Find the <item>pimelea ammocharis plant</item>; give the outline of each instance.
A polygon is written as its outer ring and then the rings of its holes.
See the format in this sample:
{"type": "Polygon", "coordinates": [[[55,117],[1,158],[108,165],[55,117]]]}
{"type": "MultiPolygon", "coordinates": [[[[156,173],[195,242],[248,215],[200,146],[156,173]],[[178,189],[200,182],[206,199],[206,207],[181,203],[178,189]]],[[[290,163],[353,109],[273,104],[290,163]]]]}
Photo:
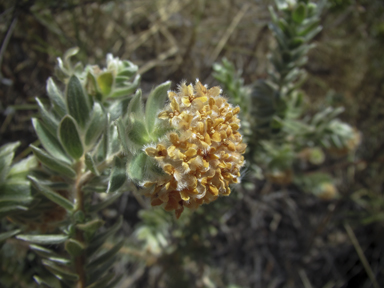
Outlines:
{"type": "MultiPolygon", "coordinates": [[[[307,74],[304,68],[308,60],[308,52],[315,46],[313,42],[314,38],[322,29],[320,16],[326,1],[310,1],[302,0],[282,1],[276,0],[275,8],[270,5],[271,21],[269,25],[275,40],[275,45],[272,52],[268,57],[270,61],[269,78],[244,87],[244,81],[241,77],[241,72],[236,70],[233,64],[224,59],[221,64],[215,64],[213,68],[215,72],[213,76],[217,79],[227,92],[233,103],[239,103],[239,107],[249,106],[242,110],[245,123],[249,123],[249,129],[243,124],[242,129],[250,148],[245,156],[250,163],[249,167],[255,172],[257,178],[261,168],[265,177],[272,183],[283,185],[289,185],[293,181],[300,184],[305,182],[295,180],[306,168],[321,165],[326,159],[326,154],[340,157],[354,152],[359,146],[361,139],[361,135],[356,129],[336,118],[343,111],[342,107],[337,108],[327,107],[313,115],[306,114],[305,93],[299,89],[304,82],[307,74]]],[[[311,192],[320,198],[320,191],[326,191],[326,199],[338,194],[327,185],[318,185],[318,181],[312,186],[306,185],[302,190],[311,192]],[[319,189],[306,189],[316,185],[319,189]]],[[[333,185],[331,181],[325,182],[333,185]]]]}
{"type": "MultiPolygon", "coordinates": [[[[234,107],[221,96],[221,87],[213,87],[209,89],[197,80],[195,85],[182,83],[177,92],[167,91],[169,103],[164,109],[159,110],[156,115],[145,115],[151,117],[156,116],[157,128],[148,133],[147,140],[143,139],[143,144],[129,168],[130,176],[140,185],[148,188],[146,195],[150,197],[152,206],[163,205],[166,211],[174,211],[178,219],[185,207],[196,209],[202,204],[211,202],[217,199],[219,195],[229,195],[231,191],[229,185],[233,183],[239,183],[240,171],[245,162],[242,155],[245,151],[247,145],[242,142],[242,136],[238,131],[240,127],[240,121],[237,115],[240,111],[240,107],[234,107]],[[145,168],[151,172],[144,172],[145,168]]],[[[147,103],[147,111],[153,101],[151,96],[147,103]]],[[[127,134],[133,134],[131,129],[127,134]]]]}
{"type": "MultiPolygon", "coordinates": [[[[114,243],[110,250],[102,246],[108,238],[116,233],[122,223],[122,218],[108,228],[98,231],[105,224],[98,212],[109,205],[120,196],[127,179],[126,168],[126,157],[122,149],[114,120],[127,112],[128,104],[132,98],[138,84],[137,67],[130,62],[107,56],[107,68],[101,69],[97,66],[77,64],[73,66],[69,58],[78,52],[78,48],[68,50],[63,59],[58,58],[57,77],[62,83],[58,84],[49,77],[47,84],[47,93],[49,102],[36,98],[40,116],[31,120],[42,147],[30,146],[35,155],[15,165],[10,169],[0,169],[0,204],[8,204],[13,211],[6,211],[6,217],[22,228],[9,234],[0,235],[0,239],[17,234],[17,238],[26,242],[30,249],[42,258],[41,264],[63,285],[52,284],[52,277],[43,272],[33,276],[37,283],[51,287],[113,287],[120,279],[113,271],[114,257],[123,245],[125,240],[114,243]],[[52,245],[61,245],[55,249],[51,249],[52,245]],[[97,193],[107,193],[102,198],[97,193]]],[[[0,149],[0,162],[9,166],[12,160],[15,144],[0,149]]]]}

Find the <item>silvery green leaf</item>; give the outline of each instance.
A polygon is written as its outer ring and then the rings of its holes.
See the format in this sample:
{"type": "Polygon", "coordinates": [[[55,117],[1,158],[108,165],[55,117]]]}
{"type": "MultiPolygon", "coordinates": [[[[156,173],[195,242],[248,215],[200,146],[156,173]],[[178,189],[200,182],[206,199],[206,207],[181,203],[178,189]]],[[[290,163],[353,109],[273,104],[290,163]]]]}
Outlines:
{"type": "Polygon", "coordinates": [[[307,35],[310,32],[317,28],[320,24],[320,19],[316,17],[315,17],[308,19],[304,20],[304,21],[300,27],[298,27],[297,34],[299,36],[303,37],[307,35]]]}
{"type": "Polygon", "coordinates": [[[58,193],[47,186],[41,184],[40,181],[32,176],[29,176],[29,178],[39,191],[41,193],[45,196],[52,201],[65,209],[70,212],[73,211],[74,207],[73,203],[58,193]]]}
{"type": "Polygon", "coordinates": [[[68,270],[61,267],[55,263],[51,261],[44,259],[43,258],[42,263],[52,274],[53,274],[59,279],[65,281],[66,283],[70,282],[74,282],[78,280],[79,278],[80,277],[76,274],[69,271],[68,270]]]}
{"type": "Polygon", "coordinates": [[[57,78],[61,80],[63,82],[68,78],[71,73],[67,68],[65,68],[62,60],[59,56],[56,60],[57,60],[57,66],[56,64],[54,71],[55,69],[55,74],[57,78]]]}
{"type": "MultiPolygon", "coordinates": [[[[293,61],[297,61],[301,59],[302,58],[306,57],[307,52],[316,46],[315,44],[304,44],[306,45],[301,45],[294,49],[290,51],[290,52],[292,56],[293,61]]],[[[295,65],[294,62],[293,65],[295,65]]],[[[304,41],[305,43],[305,38],[304,41]]]]}
{"type": "Polygon", "coordinates": [[[151,138],[154,139],[158,139],[164,136],[168,133],[172,131],[175,131],[175,129],[166,122],[166,123],[163,124],[163,123],[156,125],[155,129],[151,134],[151,138]]]}
{"type": "Polygon", "coordinates": [[[117,258],[113,257],[111,258],[100,265],[96,268],[91,271],[91,273],[87,273],[87,274],[89,277],[89,279],[94,279],[92,280],[96,281],[105,275],[106,272],[110,272],[109,271],[114,265],[116,261],[116,259],[117,258]]]}
{"type": "MultiPolygon", "coordinates": [[[[308,15],[308,17],[311,17],[317,15],[315,14],[319,14],[321,13],[317,13],[322,11],[318,11],[321,9],[318,9],[318,5],[314,3],[307,3],[308,15]]],[[[323,0],[322,2],[324,2],[323,0]]],[[[322,8],[321,6],[320,8],[322,8]]]]}
{"type": "Polygon", "coordinates": [[[146,126],[149,134],[150,134],[154,131],[156,121],[158,118],[157,116],[162,107],[164,107],[166,99],[167,99],[167,92],[170,88],[171,84],[170,80],[166,82],[161,84],[156,87],[150,94],[147,101],[145,114],[146,126]]]}
{"type": "Polygon", "coordinates": [[[29,181],[28,181],[22,180],[24,181],[9,181],[0,184],[0,202],[11,201],[19,202],[20,204],[28,202],[32,200],[31,196],[30,195],[30,186],[29,181]]]}
{"type": "Polygon", "coordinates": [[[140,75],[137,75],[132,83],[128,84],[121,88],[115,88],[111,93],[109,97],[109,98],[113,98],[125,96],[131,94],[136,90],[139,85],[140,79],[141,79],[140,75]]]}
{"type": "Polygon", "coordinates": [[[110,71],[100,74],[97,78],[97,82],[100,89],[104,96],[108,96],[110,93],[113,87],[112,87],[114,83],[114,78],[112,72],[108,72],[110,71]]]}
{"type": "Polygon", "coordinates": [[[116,255],[121,248],[122,248],[124,244],[124,240],[122,240],[117,244],[113,247],[113,248],[93,259],[90,263],[86,265],[86,271],[87,269],[88,273],[93,271],[92,270],[96,268],[100,265],[107,261],[116,255]]]}
{"type": "Polygon", "coordinates": [[[97,84],[97,81],[94,75],[89,71],[88,71],[86,80],[85,89],[88,94],[95,98],[99,101],[102,101],[102,96],[99,88],[97,84]]]}
{"type": "Polygon", "coordinates": [[[0,213],[4,213],[9,212],[16,210],[21,210],[25,211],[29,209],[25,206],[22,206],[22,204],[26,204],[31,201],[32,201],[32,199],[31,197],[27,197],[29,198],[18,200],[20,201],[14,200],[1,200],[0,203],[0,213]]]}
{"type": "Polygon", "coordinates": [[[285,19],[281,18],[278,21],[278,25],[283,33],[288,37],[288,39],[292,37],[295,34],[291,32],[293,31],[292,30],[290,26],[285,19]]]}
{"type": "Polygon", "coordinates": [[[109,151],[108,152],[109,145],[109,141],[110,135],[109,131],[110,123],[110,116],[111,115],[107,114],[107,118],[106,122],[107,122],[101,139],[98,144],[96,152],[96,159],[98,162],[102,162],[103,161],[107,158],[109,151]]]}
{"type": "Polygon", "coordinates": [[[275,3],[278,9],[280,10],[284,10],[288,8],[290,7],[288,6],[292,6],[296,4],[297,0],[275,0],[275,3]]]}
{"type": "Polygon", "coordinates": [[[88,96],[84,91],[83,87],[79,79],[74,75],[69,79],[69,83],[67,85],[66,95],[67,107],[69,113],[75,120],[80,127],[84,128],[89,120],[91,109],[88,96]]]}
{"type": "Polygon", "coordinates": [[[338,107],[334,109],[333,110],[329,115],[329,119],[333,119],[334,118],[343,112],[344,112],[345,108],[343,107],[338,107]]]}
{"type": "Polygon", "coordinates": [[[95,150],[97,150],[94,153],[94,160],[96,164],[99,163],[100,163],[105,160],[105,156],[103,146],[104,139],[104,135],[103,133],[102,138],[98,143],[95,150]]]}
{"type": "Polygon", "coordinates": [[[87,183],[84,187],[83,185],[83,191],[87,190],[87,192],[103,192],[105,193],[107,188],[109,177],[110,168],[109,170],[107,167],[107,173],[104,173],[102,174],[98,177],[91,177],[93,178],[89,181],[87,183]],[[98,190],[102,188],[103,186],[103,190],[98,190]]]}
{"type": "Polygon", "coordinates": [[[56,253],[50,249],[38,245],[32,244],[30,244],[29,247],[32,250],[40,257],[42,258],[46,258],[51,261],[60,264],[67,265],[71,263],[71,262],[69,259],[61,257],[56,253]]]}
{"type": "Polygon", "coordinates": [[[29,246],[31,250],[32,250],[41,257],[45,258],[55,256],[59,256],[52,250],[38,245],[32,244],[29,245],[29,246]]]}
{"type": "Polygon", "coordinates": [[[76,257],[80,255],[84,252],[85,246],[84,244],[74,239],[68,239],[65,243],[65,249],[71,256],[76,257]]]}
{"type": "Polygon", "coordinates": [[[63,117],[66,113],[66,106],[63,98],[62,93],[58,88],[52,79],[53,78],[49,78],[47,81],[47,92],[54,109],[57,114],[61,117],[63,117]]]}
{"type": "Polygon", "coordinates": [[[36,97],[35,99],[37,103],[38,107],[41,117],[47,128],[50,132],[53,135],[57,135],[58,122],[53,115],[46,110],[44,106],[41,102],[39,98],[36,97]]]}
{"type": "Polygon", "coordinates": [[[4,156],[5,155],[13,154],[16,149],[20,144],[20,143],[18,140],[17,142],[9,143],[4,145],[0,147],[0,157],[4,156]]]}
{"type": "Polygon", "coordinates": [[[97,168],[92,156],[88,153],[86,153],[85,156],[85,162],[86,166],[91,172],[97,176],[99,176],[100,175],[97,168]]]}
{"type": "Polygon", "coordinates": [[[115,78],[115,79],[116,86],[122,85],[123,87],[124,83],[129,82],[129,81],[131,77],[127,76],[123,76],[118,74],[115,78]]]}
{"type": "Polygon", "coordinates": [[[62,286],[57,278],[54,278],[52,275],[52,278],[47,278],[45,277],[43,278],[39,276],[35,275],[33,277],[37,284],[41,286],[45,285],[51,288],[62,288],[62,286]]]}
{"type": "Polygon", "coordinates": [[[116,278],[112,281],[106,286],[104,287],[107,288],[113,288],[117,287],[117,285],[121,280],[123,276],[124,275],[120,275],[116,277],[114,277],[116,278]]]}
{"type": "Polygon", "coordinates": [[[47,257],[47,260],[49,260],[55,263],[63,265],[67,265],[71,264],[71,260],[70,260],[66,258],[61,257],[51,256],[52,257],[47,257]]]}
{"type": "Polygon", "coordinates": [[[23,178],[28,174],[30,170],[34,168],[38,165],[38,161],[34,155],[31,155],[26,158],[20,161],[13,165],[12,166],[8,174],[8,177],[13,178],[23,178]]]}
{"type": "Polygon", "coordinates": [[[76,74],[80,74],[82,73],[84,69],[84,65],[80,62],[78,62],[74,65],[73,69],[73,73],[76,74]]]}
{"type": "Polygon", "coordinates": [[[107,199],[106,199],[101,202],[97,204],[95,204],[91,206],[87,209],[89,213],[95,213],[107,207],[116,201],[121,195],[120,193],[115,193],[117,194],[114,194],[107,199]]]}
{"type": "Polygon", "coordinates": [[[342,141],[338,135],[333,134],[329,137],[331,137],[331,141],[335,147],[339,148],[339,149],[343,148],[343,144],[342,141]]]}
{"type": "Polygon", "coordinates": [[[121,151],[121,143],[119,139],[119,135],[117,129],[118,128],[114,125],[111,125],[109,128],[110,132],[108,133],[110,133],[109,148],[108,146],[109,155],[112,155],[117,153],[121,151]]]}
{"type": "MultiPolygon", "coordinates": [[[[147,144],[153,141],[152,140],[148,134],[145,124],[140,120],[133,119],[130,123],[128,128],[128,132],[127,134],[129,142],[131,142],[129,145],[135,144],[141,147],[146,144],[147,144]]],[[[132,146],[134,147],[130,147],[132,151],[136,147],[132,146]]]]}
{"type": "Polygon", "coordinates": [[[269,25],[270,31],[271,29],[274,33],[276,37],[276,39],[279,45],[284,49],[288,49],[287,39],[282,30],[277,25],[277,24],[270,23],[269,25]]]}
{"type": "Polygon", "coordinates": [[[276,25],[278,21],[278,17],[275,11],[271,5],[267,7],[269,8],[268,9],[270,13],[272,21],[273,21],[276,25]]]}
{"type": "Polygon", "coordinates": [[[75,120],[71,116],[67,115],[62,120],[59,127],[59,136],[61,143],[65,150],[72,158],[77,159],[81,158],[84,152],[83,146],[77,127],[75,120]]]}
{"type": "Polygon", "coordinates": [[[138,66],[131,62],[132,61],[125,60],[123,62],[122,60],[123,67],[127,68],[132,67],[134,69],[138,70],[138,66]]]}
{"type": "Polygon", "coordinates": [[[73,214],[73,218],[72,218],[75,223],[81,223],[85,221],[85,215],[83,211],[82,210],[78,210],[73,214]]]}
{"type": "Polygon", "coordinates": [[[60,234],[58,235],[47,234],[43,235],[20,235],[16,236],[17,239],[25,241],[32,243],[44,245],[56,244],[60,244],[64,242],[68,239],[68,236],[60,234]]]}
{"type": "Polygon", "coordinates": [[[86,288],[105,288],[108,283],[114,278],[115,274],[116,273],[109,273],[102,277],[98,280],[94,282],[90,285],[86,286],[86,288]]]}
{"type": "Polygon", "coordinates": [[[127,179],[125,163],[123,160],[116,156],[114,158],[114,165],[112,169],[108,186],[107,193],[111,193],[116,191],[117,190],[121,187],[122,187],[126,180],[127,179]]]}
{"type": "Polygon", "coordinates": [[[113,90],[109,98],[118,98],[123,97],[129,95],[130,95],[137,89],[138,85],[134,84],[130,84],[129,86],[125,86],[124,88],[117,88],[113,89],[113,90]]]}
{"type": "Polygon", "coordinates": [[[309,32],[304,36],[306,37],[304,37],[307,42],[313,39],[323,28],[320,24],[319,26],[318,26],[313,30],[309,32]]]}
{"type": "Polygon", "coordinates": [[[70,163],[71,162],[66,155],[68,154],[66,154],[57,138],[49,132],[49,131],[46,127],[39,119],[33,118],[32,123],[40,141],[41,145],[45,148],[47,152],[55,158],[65,162],[70,163]]]}
{"type": "Polygon", "coordinates": [[[130,102],[128,108],[128,115],[130,118],[133,113],[137,119],[139,119],[143,120],[144,118],[144,113],[142,97],[142,93],[141,89],[140,89],[136,91],[136,93],[130,102]]]}
{"type": "Polygon", "coordinates": [[[295,49],[299,47],[301,45],[305,43],[305,39],[301,37],[296,37],[291,40],[290,41],[289,45],[290,49],[295,49]]]}
{"type": "Polygon", "coordinates": [[[313,118],[311,122],[314,125],[318,126],[326,122],[328,122],[330,121],[344,111],[344,109],[343,107],[339,107],[335,109],[331,107],[328,107],[322,111],[318,112],[313,118]]]}
{"type": "MultiPolygon", "coordinates": [[[[306,56],[302,56],[304,57],[301,57],[294,61],[297,61],[291,64],[293,64],[293,66],[296,65],[298,67],[304,66],[308,61],[308,57],[306,56]]],[[[304,69],[302,73],[305,73],[304,69]]]]}
{"type": "Polygon", "coordinates": [[[280,56],[279,56],[277,51],[274,51],[273,53],[273,57],[272,57],[269,59],[272,63],[276,71],[282,71],[282,70],[284,67],[283,61],[282,60],[280,56]]]}
{"type": "Polygon", "coordinates": [[[60,173],[64,176],[66,176],[72,178],[76,177],[76,172],[66,163],[58,159],[52,157],[46,153],[42,150],[32,145],[29,146],[31,147],[33,152],[39,161],[44,165],[54,171],[60,173]]]}
{"type": "Polygon", "coordinates": [[[77,228],[80,230],[87,232],[88,232],[91,234],[95,233],[99,228],[103,226],[105,222],[103,220],[99,219],[95,219],[83,224],[77,224],[76,227],[77,228]]]}
{"type": "Polygon", "coordinates": [[[132,97],[132,95],[128,95],[130,96],[125,96],[121,98],[118,98],[114,99],[114,100],[108,108],[108,113],[110,114],[111,120],[112,121],[114,121],[122,115],[123,115],[125,106],[129,106],[125,103],[129,103],[129,102],[132,97]]]}
{"type": "Polygon", "coordinates": [[[106,114],[103,110],[99,103],[95,102],[94,104],[92,117],[85,136],[85,145],[89,146],[93,144],[98,138],[105,129],[107,122],[107,118],[106,114]]]}
{"type": "Polygon", "coordinates": [[[107,185],[85,185],[82,190],[85,192],[89,192],[94,193],[92,192],[99,193],[105,193],[107,189],[107,185]]]}
{"type": "Polygon", "coordinates": [[[0,233],[0,242],[1,242],[16,235],[22,231],[19,229],[15,230],[9,231],[2,233],[0,233]]]}
{"type": "Polygon", "coordinates": [[[307,9],[305,4],[303,3],[299,3],[294,10],[292,14],[292,18],[295,22],[299,24],[303,22],[307,15],[307,9]]]}
{"type": "Polygon", "coordinates": [[[28,209],[27,207],[19,205],[15,202],[9,203],[2,202],[6,204],[4,206],[0,204],[0,218],[6,217],[14,212],[23,211],[27,211],[28,209]]]}
{"type": "Polygon", "coordinates": [[[37,255],[41,257],[61,265],[67,265],[71,264],[71,260],[66,258],[61,257],[57,254],[51,250],[44,247],[32,244],[28,246],[31,248],[30,249],[34,251],[37,255]]]}
{"type": "Polygon", "coordinates": [[[132,77],[138,70],[138,68],[135,64],[134,66],[131,62],[132,66],[129,66],[119,71],[117,75],[118,76],[120,77],[123,76],[127,77],[128,79],[132,77]]]}
{"type": "Polygon", "coordinates": [[[126,132],[126,129],[123,121],[120,117],[116,122],[117,129],[121,143],[125,153],[128,154],[131,152],[129,148],[128,140],[126,132]]]}
{"type": "Polygon", "coordinates": [[[33,176],[38,179],[41,184],[50,187],[51,189],[58,190],[67,190],[71,187],[70,186],[68,183],[64,182],[59,182],[56,178],[56,181],[44,180],[42,180],[41,176],[39,176],[35,174],[31,173],[31,176],[33,176]]]}
{"type": "Polygon", "coordinates": [[[284,79],[284,83],[286,84],[294,82],[298,79],[302,72],[302,70],[297,68],[294,68],[286,75],[284,79]]]}
{"type": "Polygon", "coordinates": [[[128,174],[131,179],[137,181],[141,181],[143,180],[146,167],[146,164],[148,157],[145,152],[140,152],[132,159],[128,166],[128,174]]]}
{"type": "Polygon", "coordinates": [[[16,148],[20,145],[20,142],[16,142],[12,143],[6,144],[0,147],[0,183],[4,181],[6,178],[9,172],[14,155],[14,152],[16,148]]]}
{"type": "Polygon", "coordinates": [[[120,228],[123,222],[122,217],[119,217],[118,221],[112,226],[105,231],[101,233],[100,233],[93,238],[91,242],[88,246],[86,250],[87,250],[87,254],[89,257],[99,249],[104,243],[107,239],[109,237],[115,234],[120,228]]]}
{"type": "Polygon", "coordinates": [[[64,63],[65,67],[69,69],[71,67],[70,58],[75,55],[79,52],[79,47],[74,47],[69,49],[64,53],[63,60],[64,58],[64,63]]]}

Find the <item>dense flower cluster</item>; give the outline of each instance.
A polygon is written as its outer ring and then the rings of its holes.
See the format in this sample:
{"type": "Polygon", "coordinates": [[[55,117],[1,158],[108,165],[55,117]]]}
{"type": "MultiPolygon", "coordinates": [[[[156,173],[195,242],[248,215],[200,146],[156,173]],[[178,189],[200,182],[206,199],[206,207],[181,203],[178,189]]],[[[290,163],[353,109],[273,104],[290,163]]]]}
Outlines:
{"type": "Polygon", "coordinates": [[[197,81],[195,85],[182,83],[177,93],[170,91],[168,95],[170,103],[157,117],[167,120],[175,132],[170,133],[158,143],[144,149],[147,155],[156,159],[157,163],[168,176],[156,182],[145,182],[144,186],[155,186],[150,194],[153,206],[164,204],[167,211],[175,211],[176,217],[179,217],[185,207],[195,209],[202,204],[211,202],[217,199],[219,195],[229,195],[231,191],[228,184],[239,182],[240,169],[244,164],[244,158],[241,154],[245,152],[246,144],[242,143],[242,135],[237,131],[240,127],[240,121],[237,115],[240,111],[239,107],[234,107],[221,96],[221,89],[217,87],[207,88],[197,81]]]}

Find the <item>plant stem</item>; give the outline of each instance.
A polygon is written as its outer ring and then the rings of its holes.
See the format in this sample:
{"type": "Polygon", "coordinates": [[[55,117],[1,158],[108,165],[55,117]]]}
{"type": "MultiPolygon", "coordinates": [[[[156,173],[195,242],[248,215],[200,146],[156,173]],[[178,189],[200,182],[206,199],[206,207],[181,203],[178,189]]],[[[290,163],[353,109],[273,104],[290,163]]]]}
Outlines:
{"type": "MultiPolygon", "coordinates": [[[[100,173],[102,171],[108,167],[112,164],[115,156],[120,157],[120,158],[124,156],[124,153],[121,151],[112,155],[108,158],[97,165],[97,169],[100,173]]],[[[83,173],[79,179],[78,181],[79,181],[78,185],[82,187],[83,186],[90,180],[94,177],[94,174],[90,171],[86,171],[88,172],[83,173]]]]}
{"type": "MultiPolygon", "coordinates": [[[[91,171],[83,172],[85,161],[84,156],[76,163],[75,170],[77,175],[76,180],[73,191],[73,197],[76,203],[76,211],[82,211],[85,215],[84,206],[84,197],[83,193],[82,188],[94,175],[91,171]]],[[[79,280],[75,288],[86,288],[86,275],[84,267],[86,262],[85,255],[83,254],[75,257],[75,270],[79,277],[79,280]]],[[[114,156],[123,157],[123,152],[118,152],[99,164],[97,168],[100,171],[102,171],[109,166],[113,162],[114,156]]],[[[81,243],[84,243],[84,236],[82,231],[76,229],[75,239],[81,243]]]]}
{"type": "MultiPolygon", "coordinates": [[[[82,184],[81,179],[83,174],[84,160],[83,156],[76,165],[75,169],[77,174],[76,181],[74,188],[74,198],[76,199],[77,211],[84,211],[84,199],[82,189],[82,184]]],[[[79,276],[79,280],[76,287],[79,288],[86,288],[86,276],[84,267],[85,263],[85,257],[83,253],[75,258],[75,268],[76,272],[79,276]]],[[[76,230],[76,234],[75,239],[81,243],[84,243],[84,239],[83,232],[79,230],[76,230]]]]}

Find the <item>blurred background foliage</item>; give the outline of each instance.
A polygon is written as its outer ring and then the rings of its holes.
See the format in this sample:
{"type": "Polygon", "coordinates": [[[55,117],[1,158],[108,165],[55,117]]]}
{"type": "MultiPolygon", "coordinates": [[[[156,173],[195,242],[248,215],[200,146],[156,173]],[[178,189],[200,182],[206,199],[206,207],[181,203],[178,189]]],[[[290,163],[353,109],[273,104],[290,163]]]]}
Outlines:
{"type": "MultiPolygon", "coordinates": [[[[384,42],[384,3],[380,0],[329,0],[319,17],[322,28],[312,41],[316,46],[308,52],[308,60],[300,66],[306,74],[306,80],[301,87],[302,99],[301,113],[314,120],[316,113],[344,107],[344,112],[336,116],[361,132],[362,142],[357,150],[347,154],[334,151],[296,149],[288,143],[281,144],[280,131],[274,141],[259,143],[265,134],[252,130],[252,108],[255,102],[244,103],[245,96],[255,90],[255,85],[269,80],[274,70],[267,56],[278,47],[273,32],[268,28],[271,18],[268,7],[274,1],[260,0],[203,0],[57,1],[5,0],[0,3],[1,46],[0,51],[0,144],[16,141],[22,142],[16,151],[15,162],[29,154],[28,145],[36,141],[30,119],[38,113],[34,98],[46,99],[45,82],[52,75],[56,59],[71,47],[79,47],[78,61],[105,66],[105,55],[109,53],[138,65],[144,96],[159,83],[170,79],[174,85],[184,79],[192,82],[197,78],[211,86],[220,84],[233,103],[242,107],[244,120],[243,131],[256,158],[244,172],[243,186],[236,187],[230,197],[221,199],[192,213],[185,212],[178,221],[162,210],[150,208],[135,187],[124,193],[116,204],[101,212],[106,223],[116,223],[119,214],[125,219],[118,235],[127,239],[120,253],[122,257],[115,269],[123,275],[119,287],[371,287],[372,282],[366,272],[373,274],[378,283],[384,283],[384,197],[383,192],[384,166],[384,58],[381,53],[384,42]],[[291,177],[289,168],[301,173],[291,181],[273,181],[278,176],[291,177]],[[337,190],[338,197],[323,201],[317,196],[324,191],[331,194],[337,190]],[[220,67],[224,67],[222,71],[230,80],[220,81],[220,67]],[[254,151],[271,151],[263,154],[254,151]],[[310,161],[303,164],[303,157],[310,161]]],[[[0,284],[6,287],[33,287],[32,275],[46,273],[36,255],[18,239],[8,239],[0,248],[0,284]]],[[[13,224],[2,220],[1,232],[14,230],[13,224]]],[[[292,133],[282,132],[288,138],[292,133]]]]}

